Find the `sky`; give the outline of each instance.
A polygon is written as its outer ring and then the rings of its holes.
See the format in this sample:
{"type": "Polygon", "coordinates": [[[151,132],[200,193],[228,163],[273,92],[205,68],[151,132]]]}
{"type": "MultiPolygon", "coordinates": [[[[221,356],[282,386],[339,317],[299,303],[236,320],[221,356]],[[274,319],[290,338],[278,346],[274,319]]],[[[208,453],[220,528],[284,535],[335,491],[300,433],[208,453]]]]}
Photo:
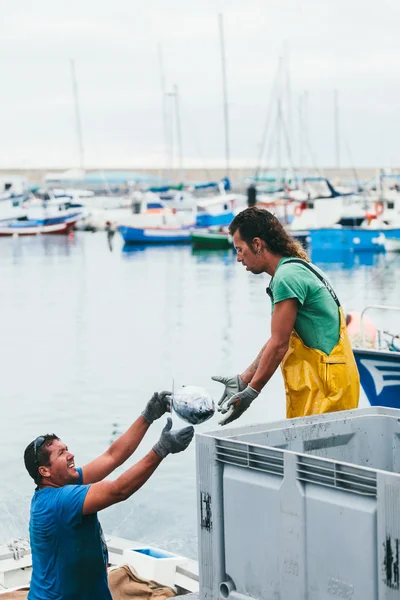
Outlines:
{"type": "Polygon", "coordinates": [[[84,167],[162,167],[179,163],[178,127],[180,123],[183,167],[225,166],[225,141],[219,15],[223,15],[228,101],[230,162],[232,166],[251,167],[260,163],[318,167],[337,166],[400,166],[400,90],[399,73],[400,39],[399,31],[400,3],[396,0],[263,0],[78,0],[0,0],[0,168],[66,168],[79,166],[80,160],[70,59],[75,63],[84,153],[84,167]],[[174,96],[163,96],[161,83],[160,52],[162,57],[166,91],[170,93],[178,86],[179,120],[174,96]],[[337,89],[338,104],[339,157],[335,143],[334,94],[337,89]],[[263,129],[272,104],[271,121],[264,143],[263,129]]]}

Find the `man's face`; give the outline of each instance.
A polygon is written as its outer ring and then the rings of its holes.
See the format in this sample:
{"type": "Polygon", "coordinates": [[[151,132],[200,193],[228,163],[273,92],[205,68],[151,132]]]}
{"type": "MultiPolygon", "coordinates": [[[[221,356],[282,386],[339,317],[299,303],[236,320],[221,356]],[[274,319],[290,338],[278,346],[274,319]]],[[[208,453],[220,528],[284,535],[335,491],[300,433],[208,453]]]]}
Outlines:
{"type": "Polygon", "coordinates": [[[43,467],[39,467],[42,478],[42,482],[46,484],[50,483],[60,487],[64,485],[75,483],[78,479],[79,475],[75,467],[74,456],[68,449],[66,445],[60,440],[53,440],[50,446],[46,447],[49,453],[49,466],[43,467]]]}
{"type": "MultiPolygon", "coordinates": [[[[247,243],[242,239],[238,229],[233,236],[233,241],[235,248],[237,252],[237,261],[243,264],[246,268],[246,270],[251,272],[255,274],[262,274],[265,270],[262,262],[261,256],[257,253],[257,249],[253,249],[249,247],[247,243]]],[[[260,251],[261,249],[261,241],[257,238],[255,238],[260,245],[260,251]]]]}

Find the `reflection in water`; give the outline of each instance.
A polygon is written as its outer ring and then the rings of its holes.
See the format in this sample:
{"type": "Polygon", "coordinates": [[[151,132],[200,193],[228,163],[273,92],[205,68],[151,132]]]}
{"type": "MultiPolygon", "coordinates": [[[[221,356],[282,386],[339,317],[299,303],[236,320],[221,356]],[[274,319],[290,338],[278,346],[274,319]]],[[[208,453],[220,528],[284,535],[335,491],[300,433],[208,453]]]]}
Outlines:
{"type": "Polygon", "coordinates": [[[372,266],[378,264],[382,255],[381,253],[367,252],[360,252],[358,253],[347,250],[340,250],[336,251],[329,249],[318,249],[311,252],[311,260],[322,268],[324,264],[335,264],[340,265],[340,268],[347,269],[351,269],[355,266],[360,265],[372,266]]]}
{"type": "Polygon", "coordinates": [[[209,264],[214,263],[219,263],[230,264],[236,262],[236,255],[233,251],[229,249],[225,250],[203,249],[198,249],[192,248],[192,255],[198,263],[205,263],[209,264]]]}

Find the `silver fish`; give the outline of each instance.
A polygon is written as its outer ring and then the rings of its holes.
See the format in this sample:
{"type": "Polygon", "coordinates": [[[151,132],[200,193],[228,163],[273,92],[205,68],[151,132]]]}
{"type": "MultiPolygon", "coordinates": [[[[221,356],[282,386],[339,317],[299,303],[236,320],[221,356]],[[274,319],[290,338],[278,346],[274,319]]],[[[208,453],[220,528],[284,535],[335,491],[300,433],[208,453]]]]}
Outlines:
{"type": "Polygon", "coordinates": [[[184,386],[172,394],[172,405],[173,409],[178,416],[185,421],[193,425],[198,425],[208,420],[214,415],[215,409],[215,405],[213,400],[209,393],[204,388],[196,386],[184,386]]]}

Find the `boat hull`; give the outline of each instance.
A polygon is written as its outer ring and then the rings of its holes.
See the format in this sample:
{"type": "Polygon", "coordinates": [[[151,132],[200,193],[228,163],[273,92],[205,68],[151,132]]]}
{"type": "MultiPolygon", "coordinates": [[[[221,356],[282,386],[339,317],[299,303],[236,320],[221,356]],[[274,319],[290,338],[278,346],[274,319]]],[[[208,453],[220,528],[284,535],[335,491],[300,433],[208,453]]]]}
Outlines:
{"type": "Polygon", "coordinates": [[[28,221],[27,225],[22,227],[11,224],[8,226],[0,226],[0,237],[9,237],[30,236],[50,234],[68,234],[74,227],[76,221],[68,221],[70,222],[40,225],[29,225],[28,221]]]}
{"type": "Polygon", "coordinates": [[[234,217],[233,212],[225,212],[220,214],[202,213],[198,213],[196,217],[196,227],[206,228],[216,226],[224,226],[229,225],[232,221],[234,217]]]}
{"type": "Polygon", "coordinates": [[[361,385],[369,401],[372,406],[384,406],[394,408],[400,408],[400,352],[390,351],[382,351],[354,348],[353,350],[360,376],[361,385]]]}
{"type": "Polygon", "coordinates": [[[183,228],[179,229],[175,228],[157,227],[144,229],[125,226],[120,226],[119,229],[125,243],[126,244],[174,244],[191,243],[191,232],[190,228],[183,228]]]}
{"type": "Polygon", "coordinates": [[[379,230],[372,230],[360,228],[349,228],[344,227],[340,228],[332,228],[310,229],[310,242],[312,250],[349,250],[355,252],[368,251],[381,252],[385,252],[384,242],[384,238],[379,230]]]}
{"type": "Polygon", "coordinates": [[[191,237],[192,244],[194,248],[199,249],[215,249],[219,250],[224,249],[228,249],[232,247],[232,239],[229,234],[208,232],[192,232],[191,237]]]}

